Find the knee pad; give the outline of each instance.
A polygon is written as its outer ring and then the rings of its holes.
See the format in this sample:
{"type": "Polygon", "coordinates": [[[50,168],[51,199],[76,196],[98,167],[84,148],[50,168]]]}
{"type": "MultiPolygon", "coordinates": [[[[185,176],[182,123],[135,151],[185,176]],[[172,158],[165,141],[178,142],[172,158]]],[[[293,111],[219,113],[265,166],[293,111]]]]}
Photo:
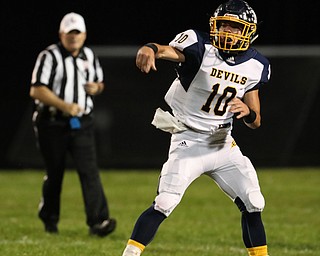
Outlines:
{"type": "Polygon", "coordinates": [[[252,212],[261,211],[259,212],[263,211],[265,204],[265,200],[263,196],[260,191],[253,191],[248,194],[248,195],[250,206],[251,209],[248,209],[248,212],[252,212]]]}
{"type": "Polygon", "coordinates": [[[263,196],[260,191],[253,191],[247,194],[247,199],[245,200],[243,200],[238,197],[234,200],[235,203],[241,212],[245,212],[246,211],[250,213],[253,212],[262,212],[263,210],[265,205],[265,201],[263,196]]]}
{"type": "Polygon", "coordinates": [[[155,198],[155,202],[154,209],[164,214],[164,215],[168,217],[174,209],[179,203],[181,199],[180,195],[176,194],[169,193],[167,192],[163,192],[165,193],[161,193],[155,198]]]}

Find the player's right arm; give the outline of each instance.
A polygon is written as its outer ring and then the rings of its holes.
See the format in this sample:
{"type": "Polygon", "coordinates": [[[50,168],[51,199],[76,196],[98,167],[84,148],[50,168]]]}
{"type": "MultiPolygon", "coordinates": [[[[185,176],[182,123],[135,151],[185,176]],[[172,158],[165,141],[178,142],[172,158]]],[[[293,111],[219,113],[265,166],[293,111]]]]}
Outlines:
{"type": "Polygon", "coordinates": [[[152,43],[156,48],[157,50],[155,51],[151,48],[147,46],[142,46],[138,51],[136,57],[136,66],[143,72],[148,73],[151,69],[155,71],[157,70],[156,68],[155,61],[156,59],[160,59],[167,60],[175,62],[183,62],[185,61],[185,57],[183,53],[175,48],[171,46],[167,45],[162,45],[154,43],[152,43]]]}

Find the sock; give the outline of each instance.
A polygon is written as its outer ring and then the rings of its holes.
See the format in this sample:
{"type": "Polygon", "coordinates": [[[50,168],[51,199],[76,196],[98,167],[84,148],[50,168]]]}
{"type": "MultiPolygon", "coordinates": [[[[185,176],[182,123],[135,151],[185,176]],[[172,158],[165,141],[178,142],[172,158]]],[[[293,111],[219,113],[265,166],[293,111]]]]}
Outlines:
{"type": "Polygon", "coordinates": [[[247,248],[254,248],[266,245],[267,244],[266,240],[266,236],[263,223],[262,222],[261,217],[261,213],[259,212],[247,213],[249,212],[243,212],[242,215],[242,230],[243,240],[246,247],[247,248]]]}
{"type": "Polygon", "coordinates": [[[268,256],[267,247],[267,245],[263,245],[265,246],[251,247],[253,248],[247,248],[248,254],[250,256],[268,256]]]}
{"type": "Polygon", "coordinates": [[[143,251],[145,247],[145,246],[133,240],[129,239],[126,247],[122,255],[123,256],[140,256],[143,251]]]}
{"type": "Polygon", "coordinates": [[[160,225],[166,218],[166,216],[162,213],[156,210],[154,210],[154,206],[153,205],[150,207],[141,214],[137,221],[135,225],[131,236],[130,239],[136,241],[145,246],[149,244],[153,239],[160,225]]]}

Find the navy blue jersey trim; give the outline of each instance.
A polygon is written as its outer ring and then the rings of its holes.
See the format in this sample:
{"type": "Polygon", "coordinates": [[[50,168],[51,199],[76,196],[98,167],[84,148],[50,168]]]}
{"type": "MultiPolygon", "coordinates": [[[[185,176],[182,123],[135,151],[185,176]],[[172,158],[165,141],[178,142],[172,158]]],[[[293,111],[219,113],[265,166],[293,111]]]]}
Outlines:
{"type": "Polygon", "coordinates": [[[261,74],[261,78],[259,83],[262,84],[266,84],[269,80],[269,75],[270,69],[269,71],[270,64],[269,60],[258,52],[257,53],[254,58],[255,59],[256,59],[261,63],[262,63],[264,67],[262,72],[261,74]]]}
{"type": "Polygon", "coordinates": [[[203,57],[205,50],[205,44],[210,43],[209,38],[209,34],[194,30],[197,36],[198,42],[191,45],[183,49],[183,53],[185,56],[185,61],[184,63],[180,63],[176,65],[176,70],[178,74],[178,77],[182,85],[186,91],[187,91],[190,85],[198,71],[201,65],[203,57]]]}

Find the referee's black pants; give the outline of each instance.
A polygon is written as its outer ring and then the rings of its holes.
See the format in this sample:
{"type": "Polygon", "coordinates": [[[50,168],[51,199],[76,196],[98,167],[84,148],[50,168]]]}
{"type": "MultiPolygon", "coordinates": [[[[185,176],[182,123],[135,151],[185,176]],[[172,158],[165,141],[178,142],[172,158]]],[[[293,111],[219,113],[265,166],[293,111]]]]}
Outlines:
{"type": "Polygon", "coordinates": [[[79,176],[80,180],[86,215],[86,224],[91,227],[96,224],[100,223],[109,218],[109,212],[108,205],[101,181],[97,164],[95,144],[93,120],[91,116],[86,116],[81,119],[81,129],[71,130],[68,119],[54,120],[43,119],[39,118],[36,122],[36,134],[38,139],[39,147],[43,157],[46,167],[46,175],[43,182],[42,191],[42,198],[39,209],[39,216],[44,223],[57,224],[60,216],[60,201],[67,154],[70,153],[79,176]]]}

